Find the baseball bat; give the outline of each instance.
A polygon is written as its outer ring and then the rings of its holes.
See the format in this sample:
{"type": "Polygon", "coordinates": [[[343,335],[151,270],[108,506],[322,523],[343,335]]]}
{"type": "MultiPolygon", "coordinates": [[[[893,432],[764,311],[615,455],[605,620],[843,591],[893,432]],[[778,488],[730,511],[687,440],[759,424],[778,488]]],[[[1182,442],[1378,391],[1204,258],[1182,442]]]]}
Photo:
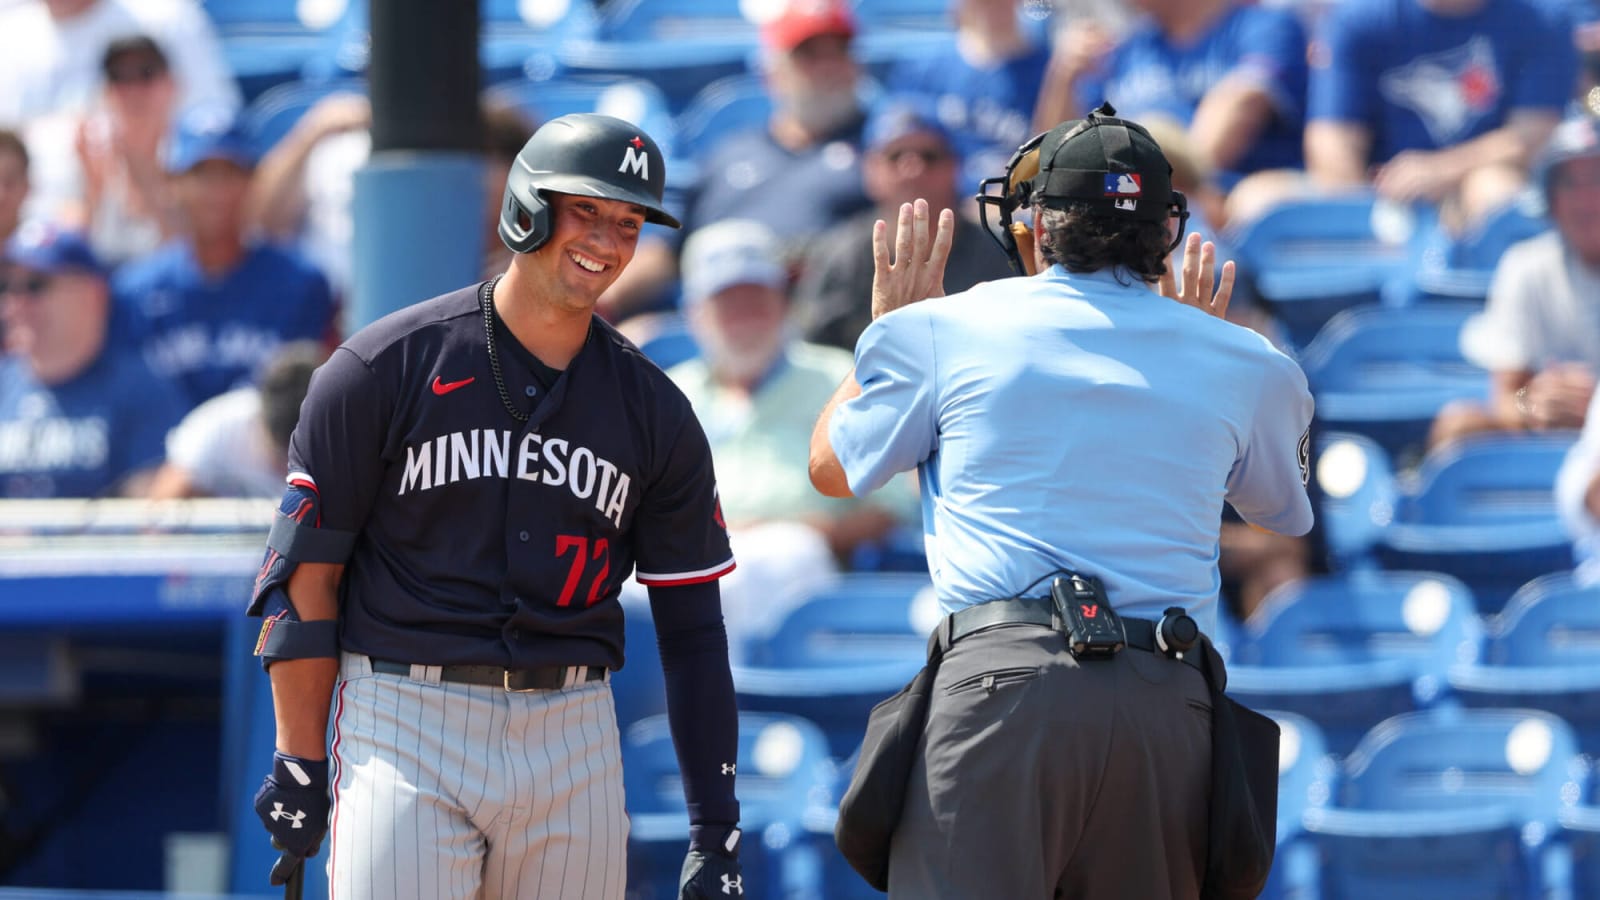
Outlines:
{"type": "Polygon", "coordinates": [[[305,863],[303,862],[296,868],[285,884],[284,889],[284,900],[302,900],[305,863]]]}

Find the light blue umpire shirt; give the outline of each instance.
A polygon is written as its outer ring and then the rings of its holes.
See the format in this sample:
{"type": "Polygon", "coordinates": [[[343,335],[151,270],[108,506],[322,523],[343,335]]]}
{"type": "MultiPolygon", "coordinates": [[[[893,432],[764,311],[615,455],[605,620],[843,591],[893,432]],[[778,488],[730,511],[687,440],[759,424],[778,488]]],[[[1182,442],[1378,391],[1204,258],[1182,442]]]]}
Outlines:
{"type": "MultiPolygon", "coordinates": [[[[1249,523],[1294,536],[1310,529],[1313,515],[1305,489],[1312,400],[1300,367],[1258,334],[1158,295],[1128,273],[1074,274],[1056,265],[1034,276],[989,281],[960,294],[924,300],[881,317],[863,332],[856,350],[856,376],[863,393],[834,409],[828,436],[856,496],[878,488],[898,471],[920,468],[925,536],[932,579],[945,612],[1015,594],[1059,566],[1102,578],[1114,607],[1125,615],[1158,618],[1166,606],[1184,605],[1208,634],[1215,630],[1219,526],[1224,498],[1249,523]]],[[[1028,594],[1047,595],[1047,580],[1028,594]]]]}

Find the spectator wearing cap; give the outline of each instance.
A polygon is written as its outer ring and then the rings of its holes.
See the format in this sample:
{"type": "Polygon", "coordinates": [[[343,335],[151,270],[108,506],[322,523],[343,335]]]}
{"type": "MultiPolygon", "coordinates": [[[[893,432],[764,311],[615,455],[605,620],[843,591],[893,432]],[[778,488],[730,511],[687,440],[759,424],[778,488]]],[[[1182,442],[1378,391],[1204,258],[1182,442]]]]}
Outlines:
{"type": "Polygon", "coordinates": [[[286,478],[288,446],[313,372],[329,356],[326,346],[318,341],[298,341],[283,345],[267,363],[254,384],[220,394],[192,410],[166,436],[166,460],[153,479],[149,493],[151,499],[199,497],[236,497],[277,498],[282,495],[286,478]]]}
{"type": "Polygon", "coordinates": [[[1495,268],[1485,310],[1463,327],[1461,348],[1466,358],[1491,372],[1489,402],[1458,402],[1443,408],[1435,420],[1429,442],[1433,447],[1474,432],[1567,429],[1584,427],[1600,367],[1600,125],[1591,117],[1565,121],[1554,133],[1538,164],[1552,229],[1508,248],[1495,268]]]}
{"type": "Polygon", "coordinates": [[[181,401],[173,385],[153,374],[136,352],[107,340],[110,303],[104,271],[83,236],[36,223],[24,224],[5,245],[0,265],[0,322],[6,354],[0,356],[0,498],[91,497],[141,494],[150,472],[161,462],[163,437],[181,414],[181,401]]]}
{"type": "Polygon", "coordinates": [[[1025,28],[1024,0],[954,0],[950,6],[955,28],[948,43],[941,44],[922,54],[908,54],[890,70],[885,82],[897,94],[916,94],[928,99],[953,138],[965,169],[961,183],[975,185],[1003,168],[1017,148],[1035,133],[1031,123],[1052,52],[1039,31],[1025,28]]]}
{"type": "Polygon", "coordinates": [[[1440,204],[1443,222],[1458,233],[1507,202],[1524,185],[1529,167],[1576,89],[1579,67],[1570,18],[1556,4],[1532,0],[1347,0],[1332,7],[1311,56],[1309,122],[1305,131],[1306,168],[1316,184],[1328,189],[1373,188],[1382,197],[1398,202],[1440,204]]]}
{"type": "Polygon", "coordinates": [[[282,343],[299,339],[328,340],[333,333],[335,309],[326,279],[296,253],[268,243],[247,241],[244,206],[255,158],[249,142],[239,131],[220,123],[188,122],[171,138],[166,165],[180,222],[180,238],[118,272],[114,281],[120,320],[153,369],[181,385],[189,408],[248,381],[282,343]]]}
{"type": "Polygon", "coordinates": [[[1155,113],[1171,116],[1186,126],[1196,158],[1229,190],[1244,174],[1301,167],[1307,73],[1305,32],[1293,12],[1234,0],[1134,0],[1130,4],[1145,18],[1119,41],[1091,20],[1077,23],[1059,36],[1035,120],[1036,128],[1047,129],[1109,100],[1121,115],[1139,118],[1155,113]]]}
{"type": "MultiPolygon", "coordinates": [[[[808,248],[795,291],[796,318],[806,339],[852,351],[860,334],[871,321],[870,299],[874,270],[871,239],[875,221],[895,222],[901,205],[924,197],[934,209],[959,209],[971,201],[958,197],[958,173],[961,168],[954,137],[935,113],[931,101],[916,96],[888,100],[875,111],[866,128],[862,168],[864,187],[875,204],[822,233],[808,248]]],[[[958,215],[943,284],[948,294],[966,290],[977,283],[1013,275],[1002,252],[967,215],[958,215]]]]}
{"type": "Polygon", "coordinates": [[[902,499],[897,511],[913,515],[914,493],[898,484],[869,499],[839,501],[813,492],[807,472],[807,447],[815,413],[851,368],[850,355],[838,349],[797,341],[788,326],[787,275],[776,238],[768,228],[754,220],[726,220],[695,231],[685,242],[683,300],[690,330],[702,350],[701,356],[668,369],[668,374],[688,398],[707,435],[717,472],[722,508],[740,564],[737,575],[724,580],[724,599],[732,636],[778,616],[782,594],[834,571],[859,548],[881,540],[898,522],[884,498],[902,499]]]}
{"type": "MultiPolygon", "coordinates": [[[[140,34],[152,36],[170,55],[180,88],[179,109],[211,108],[233,113],[240,107],[240,94],[209,19],[195,0],[16,0],[0,5],[0,86],[0,125],[16,126],[57,114],[80,115],[93,105],[102,79],[101,62],[109,46],[118,39],[140,34]]],[[[36,158],[44,150],[30,144],[36,158]]]]}
{"type": "Polygon", "coordinates": [[[768,21],[761,30],[762,75],[774,109],[765,127],[730,135],[720,146],[711,148],[688,199],[686,228],[700,227],[725,218],[753,218],[768,226],[785,244],[803,241],[867,205],[860,178],[859,149],[866,114],[858,94],[861,72],[852,50],[857,24],[845,0],[791,0],[779,15],[768,21]]]}
{"type": "Polygon", "coordinates": [[[26,146],[16,132],[0,128],[0,245],[10,239],[19,227],[21,220],[21,212],[30,188],[29,172],[30,162],[26,146]]]}
{"type": "MultiPolygon", "coordinates": [[[[682,215],[685,234],[729,217],[763,222],[778,237],[787,260],[800,258],[807,243],[827,228],[870,205],[861,184],[860,147],[866,112],[859,95],[861,69],[852,52],[858,25],[848,0],[789,0],[760,30],[761,74],[772,109],[765,125],[731,133],[711,148],[694,148],[698,154],[697,177],[685,192],[682,215]]],[[[655,308],[678,273],[676,236],[642,238],[633,263],[601,301],[601,313],[616,324],[655,308]]]]}

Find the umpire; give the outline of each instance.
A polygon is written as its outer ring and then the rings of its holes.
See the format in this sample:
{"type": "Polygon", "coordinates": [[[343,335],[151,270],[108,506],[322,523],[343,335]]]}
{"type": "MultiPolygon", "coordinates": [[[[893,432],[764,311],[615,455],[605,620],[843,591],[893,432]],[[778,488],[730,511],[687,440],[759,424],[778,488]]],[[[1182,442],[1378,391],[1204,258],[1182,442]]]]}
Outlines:
{"type": "Polygon", "coordinates": [[[1297,536],[1311,527],[1304,438],[1313,406],[1302,371],[1262,337],[1221,319],[1232,287],[1231,263],[1213,295],[1214,251],[1191,234],[1180,279],[1168,274],[1166,259],[1184,230],[1186,202],[1171,187],[1168,161],[1144,129],[1104,107],[1084,120],[1064,123],[1021,147],[1001,182],[1002,223],[1017,209],[1031,210],[1031,231],[1018,223],[997,235],[1016,263],[1035,263],[1038,274],[989,282],[950,297],[937,297],[952,222],[946,210],[935,226],[923,201],[903,208],[892,239],[881,221],[875,232],[874,321],[858,340],[855,369],[822,412],[811,442],[812,482],[828,496],[864,495],[906,468],[920,471],[931,573],[946,616],[938,640],[944,649],[887,867],[891,897],[1199,897],[1206,874],[1213,696],[1196,660],[1162,637],[1185,609],[1204,632],[1213,630],[1218,590],[1218,530],[1224,499],[1252,524],[1297,536]]]}

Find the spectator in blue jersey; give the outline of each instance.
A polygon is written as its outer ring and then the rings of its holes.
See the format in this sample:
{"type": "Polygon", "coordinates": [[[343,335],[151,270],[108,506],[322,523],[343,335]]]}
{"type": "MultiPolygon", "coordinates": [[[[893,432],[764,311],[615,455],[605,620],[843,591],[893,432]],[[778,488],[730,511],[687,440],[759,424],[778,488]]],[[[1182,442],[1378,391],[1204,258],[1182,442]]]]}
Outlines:
{"type": "Polygon", "coordinates": [[[181,385],[188,409],[247,381],[282,343],[299,339],[328,340],[333,330],[334,306],[326,278],[306,261],[284,248],[246,240],[244,203],[254,159],[244,135],[222,124],[190,121],[172,139],[167,165],[182,220],[183,235],[147,258],[118,271],[114,286],[123,323],[153,369],[181,385]]]}
{"type": "Polygon", "coordinates": [[[1307,170],[1319,187],[1337,189],[1371,187],[1388,200],[1440,204],[1445,225],[1460,230],[1506,202],[1524,185],[1530,160],[1550,135],[1577,84],[1578,60],[1568,14],[1543,0],[1347,0],[1331,9],[1313,53],[1305,147],[1307,170]]]}
{"type": "Polygon", "coordinates": [[[1301,23],[1292,12],[1227,0],[1132,0],[1145,17],[1125,38],[1113,44],[1108,34],[1091,23],[1079,24],[1059,36],[1034,124],[1042,131],[1108,101],[1123,115],[1137,119],[1154,112],[1170,115],[1186,125],[1198,160],[1229,190],[1240,177],[1254,172],[1300,168],[1307,78],[1306,39],[1301,23]]]}
{"type": "MultiPolygon", "coordinates": [[[[870,296],[873,278],[872,233],[875,220],[896,221],[901,205],[924,197],[934,208],[959,210],[976,204],[960,195],[958,142],[936,114],[932,102],[924,98],[893,98],[876,109],[866,129],[863,162],[863,182],[875,205],[826,230],[811,244],[800,267],[800,276],[794,291],[795,319],[807,339],[853,352],[859,335],[871,321],[870,310],[861,298],[870,296]]],[[[1013,275],[1004,254],[969,214],[956,217],[951,252],[944,272],[944,289],[948,294],[966,290],[979,283],[1013,275]]]]}
{"type": "Polygon", "coordinates": [[[162,460],[164,435],[183,412],[175,387],[152,373],[136,352],[107,341],[110,303],[104,271],[81,235],[29,222],[6,243],[0,266],[0,320],[5,336],[5,355],[0,358],[0,498],[89,497],[141,494],[151,472],[162,460]]]}
{"type": "Polygon", "coordinates": [[[1005,166],[1015,149],[1035,133],[1032,124],[1039,93],[1052,52],[1039,33],[1030,33],[1024,26],[1022,0],[953,0],[951,14],[956,25],[950,42],[925,55],[909,57],[892,68],[885,82],[894,93],[924,95],[934,103],[937,115],[955,139],[963,165],[961,182],[972,186],[1005,166]]]}

